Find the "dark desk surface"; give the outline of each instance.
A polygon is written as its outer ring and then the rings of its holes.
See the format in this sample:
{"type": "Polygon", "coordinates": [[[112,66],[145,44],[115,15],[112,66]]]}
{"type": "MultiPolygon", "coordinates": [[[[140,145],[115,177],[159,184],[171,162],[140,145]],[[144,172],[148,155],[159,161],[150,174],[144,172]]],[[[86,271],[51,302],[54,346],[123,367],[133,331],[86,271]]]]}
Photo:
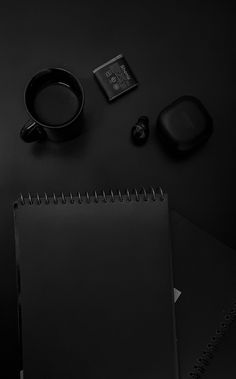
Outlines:
{"type": "Polygon", "coordinates": [[[15,279],[13,225],[11,204],[19,192],[51,192],[119,188],[161,184],[168,192],[171,206],[230,246],[236,248],[235,220],[236,210],[236,190],[235,169],[236,164],[235,59],[236,26],[235,22],[236,10],[235,1],[182,1],[178,2],[136,1],[117,2],[113,1],[29,1],[23,0],[15,3],[7,2],[1,5],[0,26],[1,85],[0,92],[1,110],[0,114],[1,224],[0,248],[1,348],[1,369],[8,367],[9,378],[13,378],[16,365],[16,353],[15,279]],[[81,79],[86,93],[85,118],[85,130],[78,139],[58,145],[49,142],[28,145],[19,140],[19,129],[27,118],[24,106],[23,93],[26,83],[34,73],[43,68],[52,66],[65,67],[81,79]],[[191,94],[200,98],[214,118],[214,133],[205,147],[184,161],[178,162],[169,157],[162,149],[154,135],[156,117],[161,109],[173,100],[184,94],[191,94]],[[119,53],[123,53],[133,69],[140,83],[140,88],[109,105],[91,75],[94,68],[119,53]],[[141,114],[149,115],[151,122],[151,133],[148,143],[142,148],[134,147],[129,140],[131,126],[141,114]]]}

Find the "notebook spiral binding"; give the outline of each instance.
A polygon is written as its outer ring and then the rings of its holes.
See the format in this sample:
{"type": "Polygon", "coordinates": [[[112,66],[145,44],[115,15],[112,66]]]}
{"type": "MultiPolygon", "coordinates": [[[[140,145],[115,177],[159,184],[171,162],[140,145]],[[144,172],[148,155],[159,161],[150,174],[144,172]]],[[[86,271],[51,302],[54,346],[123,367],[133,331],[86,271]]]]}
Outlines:
{"type": "Polygon", "coordinates": [[[72,204],[82,204],[83,202],[90,203],[106,202],[125,201],[138,201],[142,200],[146,201],[150,200],[154,201],[158,200],[163,201],[165,200],[165,195],[161,187],[155,189],[151,186],[149,191],[142,187],[140,190],[135,188],[131,190],[127,188],[123,193],[119,190],[115,191],[111,190],[107,192],[103,190],[99,192],[95,190],[93,193],[85,192],[83,195],[80,191],[73,195],[71,192],[67,195],[62,191],[58,197],[54,192],[50,197],[46,192],[41,196],[39,193],[34,194],[28,193],[25,197],[21,192],[20,196],[19,201],[21,205],[30,204],[28,205],[38,204],[36,205],[45,204],[65,204],[69,203],[72,204]]]}
{"type": "Polygon", "coordinates": [[[201,355],[196,361],[191,372],[189,373],[189,377],[192,379],[200,379],[205,372],[206,372],[207,368],[209,365],[211,360],[214,356],[214,354],[216,351],[222,339],[232,324],[236,319],[236,300],[230,310],[230,311],[225,314],[224,319],[219,326],[214,336],[212,336],[210,341],[207,345],[205,350],[203,351],[201,355]]]}

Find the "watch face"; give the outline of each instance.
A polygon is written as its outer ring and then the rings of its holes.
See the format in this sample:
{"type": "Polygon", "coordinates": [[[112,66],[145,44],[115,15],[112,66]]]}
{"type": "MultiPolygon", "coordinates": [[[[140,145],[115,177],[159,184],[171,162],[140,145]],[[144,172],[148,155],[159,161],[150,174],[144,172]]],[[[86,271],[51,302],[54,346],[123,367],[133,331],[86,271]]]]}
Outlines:
{"type": "Polygon", "coordinates": [[[109,101],[111,101],[125,93],[133,88],[137,87],[138,83],[131,69],[126,60],[122,55],[118,55],[118,56],[112,59],[95,69],[93,72],[99,84],[100,85],[109,101]]]}

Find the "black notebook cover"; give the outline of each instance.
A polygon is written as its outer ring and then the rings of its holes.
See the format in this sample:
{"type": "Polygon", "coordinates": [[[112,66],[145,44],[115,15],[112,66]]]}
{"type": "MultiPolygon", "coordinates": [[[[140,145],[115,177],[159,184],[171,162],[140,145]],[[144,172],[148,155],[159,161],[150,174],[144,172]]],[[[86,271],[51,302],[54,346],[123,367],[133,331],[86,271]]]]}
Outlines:
{"type": "Polygon", "coordinates": [[[43,199],[38,196],[20,199],[15,205],[16,239],[17,258],[19,265],[24,379],[157,379],[176,379],[178,375],[177,364],[172,272],[171,263],[171,245],[169,232],[168,203],[167,197],[154,191],[148,195],[145,190],[140,195],[136,190],[132,195],[128,192],[121,196],[121,192],[91,196],[87,195],[66,196],[48,198],[46,194],[43,199]]]}
{"type": "Polygon", "coordinates": [[[180,379],[198,379],[202,378],[209,379],[231,379],[236,378],[236,252],[218,241],[182,216],[172,211],[171,216],[171,229],[173,252],[174,284],[181,291],[181,295],[176,304],[176,316],[178,347],[180,366],[180,379]]]}

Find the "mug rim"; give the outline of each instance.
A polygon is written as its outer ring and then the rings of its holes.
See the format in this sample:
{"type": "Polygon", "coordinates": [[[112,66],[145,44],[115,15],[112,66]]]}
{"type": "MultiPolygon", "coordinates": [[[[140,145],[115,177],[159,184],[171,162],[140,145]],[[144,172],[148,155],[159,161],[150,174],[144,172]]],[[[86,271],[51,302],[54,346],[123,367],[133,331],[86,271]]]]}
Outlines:
{"type": "Polygon", "coordinates": [[[70,71],[63,68],[57,67],[49,67],[51,68],[46,68],[39,71],[30,79],[25,88],[24,93],[24,100],[27,112],[32,120],[37,124],[45,128],[52,129],[61,129],[73,123],[81,113],[83,109],[85,101],[85,95],[83,87],[79,79],[76,78],[75,75],[70,72],[70,71]],[[34,80],[40,75],[48,72],[53,70],[62,71],[72,76],[73,78],[77,83],[81,92],[82,97],[82,101],[80,107],[72,119],[71,119],[65,123],[53,126],[54,125],[45,124],[34,117],[28,107],[26,99],[26,93],[29,88],[29,87],[34,80]]]}

